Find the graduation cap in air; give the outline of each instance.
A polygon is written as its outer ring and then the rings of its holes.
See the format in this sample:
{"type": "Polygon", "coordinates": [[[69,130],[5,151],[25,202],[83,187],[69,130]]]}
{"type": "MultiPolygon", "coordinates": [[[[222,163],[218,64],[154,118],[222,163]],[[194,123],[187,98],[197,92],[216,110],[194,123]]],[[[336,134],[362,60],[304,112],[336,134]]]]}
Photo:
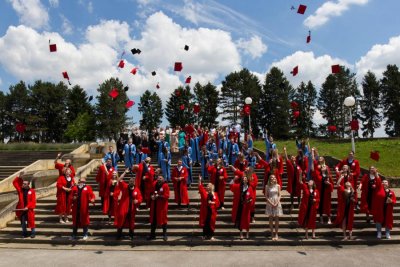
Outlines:
{"type": "Polygon", "coordinates": [[[300,115],[300,111],[297,110],[293,112],[293,116],[296,120],[300,115]]]}
{"type": "Polygon", "coordinates": [[[160,89],[160,87],[159,83],[157,83],[156,88],[159,89],[160,89]]]}
{"type": "Polygon", "coordinates": [[[57,51],[57,47],[56,44],[51,44],[51,42],[49,39],[49,48],[50,52],[56,52],[57,51]]]}
{"type": "Polygon", "coordinates": [[[93,100],[93,96],[90,96],[88,99],[89,102],[93,100]]]}
{"type": "Polygon", "coordinates": [[[129,109],[131,107],[136,103],[132,100],[129,100],[125,105],[125,107],[129,109]]]}
{"type": "Polygon", "coordinates": [[[67,72],[65,70],[63,73],[62,71],[63,78],[68,80],[69,85],[71,85],[69,76],[67,72]]]}
{"type": "Polygon", "coordinates": [[[175,94],[178,98],[180,95],[180,90],[176,89],[175,92],[175,94]]]}
{"type": "Polygon", "coordinates": [[[291,101],[291,103],[290,104],[292,109],[297,109],[299,105],[296,101],[291,101]]]}
{"type": "Polygon", "coordinates": [[[300,14],[304,14],[307,8],[307,6],[305,5],[300,4],[297,10],[297,13],[300,14]]]}
{"type": "Polygon", "coordinates": [[[196,115],[197,114],[200,112],[200,107],[199,103],[195,103],[193,107],[193,111],[196,115]]]}
{"type": "Polygon", "coordinates": [[[298,66],[294,67],[292,71],[290,73],[294,76],[296,76],[298,73],[298,66]]]}
{"type": "Polygon", "coordinates": [[[26,125],[24,123],[20,122],[16,124],[15,128],[18,133],[23,133],[26,129],[26,125]]]}
{"type": "Polygon", "coordinates": [[[129,72],[132,73],[134,75],[136,75],[138,69],[139,68],[135,67],[129,72]]]}
{"type": "Polygon", "coordinates": [[[340,73],[341,69],[339,64],[335,64],[337,65],[332,65],[331,68],[332,73],[335,74],[340,73]]]}
{"type": "Polygon", "coordinates": [[[371,151],[370,153],[370,157],[372,160],[379,161],[380,155],[379,156],[379,151],[371,151]]]}
{"type": "Polygon", "coordinates": [[[181,109],[179,110],[184,110],[185,109],[185,105],[183,104],[181,104],[179,108],[181,109]]]}
{"type": "Polygon", "coordinates": [[[332,133],[337,131],[337,127],[334,125],[329,125],[328,127],[328,131],[332,133]]]}
{"type": "Polygon", "coordinates": [[[188,76],[185,81],[186,84],[190,84],[191,80],[191,76],[188,76]]]}
{"type": "Polygon", "coordinates": [[[138,54],[142,53],[141,52],[141,50],[136,48],[132,48],[134,49],[131,49],[131,51],[133,55],[138,54]]]}
{"type": "Polygon", "coordinates": [[[153,77],[154,76],[156,75],[156,71],[152,71],[151,73],[153,77]]]}
{"type": "Polygon", "coordinates": [[[121,59],[118,65],[119,68],[124,68],[125,63],[124,60],[121,59]]]}
{"type": "Polygon", "coordinates": [[[306,43],[310,43],[311,41],[311,32],[310,30],[306,40],[306,43]]]}
{"type": "Polygon", "coordinates": [[[175,62],[174,67],[174,71],[182,71],[183,67],[183,66],[181,62],[175,62]]]}
{"type": "Polygon", "coordinates": [[[124,90],[126,93],[129,89],[129,87],[127,86],[126,87],[125,85],[124,90]]]}
{"type": "Polygon", "coordinates": [[[358,131],[359,129],[359,123],[357,119],[353,119],[350,123],[351,130],[354,131],[358,131]]]}
{"type": "Polygon", "coordinates": [[[114,88],[110,91],[109,96],[114,99],[119,95],[119,93],[117,88],[114,88]]]}
{"type": "Polygon", "coordinates": [[[185,51],[188,51],[189,50],[189,46],[187,45],[185,45],[184,48],[185,51]]]}

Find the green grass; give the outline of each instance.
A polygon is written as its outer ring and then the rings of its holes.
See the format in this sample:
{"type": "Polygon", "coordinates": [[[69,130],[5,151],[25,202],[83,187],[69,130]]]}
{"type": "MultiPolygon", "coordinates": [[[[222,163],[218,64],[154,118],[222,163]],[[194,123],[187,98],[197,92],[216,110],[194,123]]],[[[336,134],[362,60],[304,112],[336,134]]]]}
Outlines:
{"type": "MultiPolygon", "coordinates": [[[[400,139],[377,139],[373,140],[356,140],[356,157],[360,162],[361,167],[367,168],[371,165],[376,166],[383,175],[390,177],[400,177],[400,139]],[[377,162],[369,158],[371,150],[377,150],[380,154],[380,160],[377,162]]],[[[310,139],[310,147],[316,147],[320,155],[328,155],[340,159],[345,158],[351,149],[351,145],[350,140],[334,140],[332,141],[326,140],[310,139]]],[[[288,154],[297,154],[297,149],[294,140],[289,140],[287,141],[275,141],[277,145],[280,154],[283,153],[283,146],[287,147],[288,154]]],[[[264,141],[255,141],[255,147],[265,152],[265,145],[264,141]]]]}
{"type": "Polygon", "coordinates": [[[58,143],[37,143],[29,142],[27,143],[18,143],[0,144],[0,151],[60,151],[71,150],[71,151],[80,146],[82,144],[58,143]]]}

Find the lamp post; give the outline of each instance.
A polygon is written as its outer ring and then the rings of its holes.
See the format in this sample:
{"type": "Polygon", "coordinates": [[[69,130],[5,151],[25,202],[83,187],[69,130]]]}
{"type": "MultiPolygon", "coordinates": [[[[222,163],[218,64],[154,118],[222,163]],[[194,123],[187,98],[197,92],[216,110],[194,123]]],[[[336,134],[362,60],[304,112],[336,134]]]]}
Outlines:
{"type": "MultiPolygon", "coordinates": [[[[247,97],[246,99],[245,97],[245,104],[246,104],[250,106],[252,103],[252,99],[251,97],[247,97]]],[[[251,127],[251,115],[249,112],[249,133],[250,135],[251,127]]]]}
{"type": "MultiPolygon", "coordinates": [[[[350,113],[350,117],[352,120],[352,108],[355,104],[355,98],[352,96],[348,96],[350,97],[345,98],[344,103],[345,106],[349,108],[350,113]]],[[[355,153],[355,149],[354,134],[353,130],[351,128],[351,141],[352,149],[353,153],[355,153]]]]}

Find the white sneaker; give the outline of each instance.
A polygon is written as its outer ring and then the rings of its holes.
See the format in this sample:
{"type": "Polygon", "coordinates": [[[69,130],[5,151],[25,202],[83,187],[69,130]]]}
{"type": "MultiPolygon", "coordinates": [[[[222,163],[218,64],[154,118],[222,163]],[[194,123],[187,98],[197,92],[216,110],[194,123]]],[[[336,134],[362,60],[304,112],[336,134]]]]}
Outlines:
{"type": "Polygon", "coordinates": [[[65,220],[65,223],[68,223],[69,221],[67,217],[65,220]]]}
{"type": "Polygon", "coordinates": [[[391,235],[388,233],[386,233],[386,239],[391,239],[391,235]]]}
{"type": "Polygon", "coordinates": [[[62,224],[65,224],[65,221],[62,219],[61,218],[59,222],[62,224]]]}
{"type": "Polygon", "coordinates": [[[382,238],[382,236],[381,232],[378,232],[377,234],[377,238],[380,239],[382,238]]]}
{"type": "Polygon", "coordinates": [[[83,235],[83,240],[87,240],[88,238],[88,236],[86,234],[84,237],[83,235]]]}

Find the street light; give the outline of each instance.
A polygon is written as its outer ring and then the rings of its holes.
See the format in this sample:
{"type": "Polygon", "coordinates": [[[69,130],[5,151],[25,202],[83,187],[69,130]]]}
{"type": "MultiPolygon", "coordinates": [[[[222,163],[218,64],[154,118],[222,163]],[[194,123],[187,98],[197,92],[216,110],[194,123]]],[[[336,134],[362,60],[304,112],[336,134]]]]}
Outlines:
{"type": "MultiPolygon", "coordinates": [[[[246,97],[245,100],[245,104],[249,105],[249,107],[252,103],[252,98],[250,97],[246,97]]],[[[249,112],[249,133],[250,135],[251,127],[251,115],[249,112]]]]}
{"type": "MultiPolygon", "coordinates": [[[[344,103],[345,106],[349,108],[350,114],[350,119],[352,119],[352,108],[355,104],[355,98],[352,96],[348,96],[350,97],[345,98],[344,103]]],[[[353,130],[351,128],[351,141],[352,149],[353,153],[355,153],[355,149],[354,134],[353,130]]]]}

